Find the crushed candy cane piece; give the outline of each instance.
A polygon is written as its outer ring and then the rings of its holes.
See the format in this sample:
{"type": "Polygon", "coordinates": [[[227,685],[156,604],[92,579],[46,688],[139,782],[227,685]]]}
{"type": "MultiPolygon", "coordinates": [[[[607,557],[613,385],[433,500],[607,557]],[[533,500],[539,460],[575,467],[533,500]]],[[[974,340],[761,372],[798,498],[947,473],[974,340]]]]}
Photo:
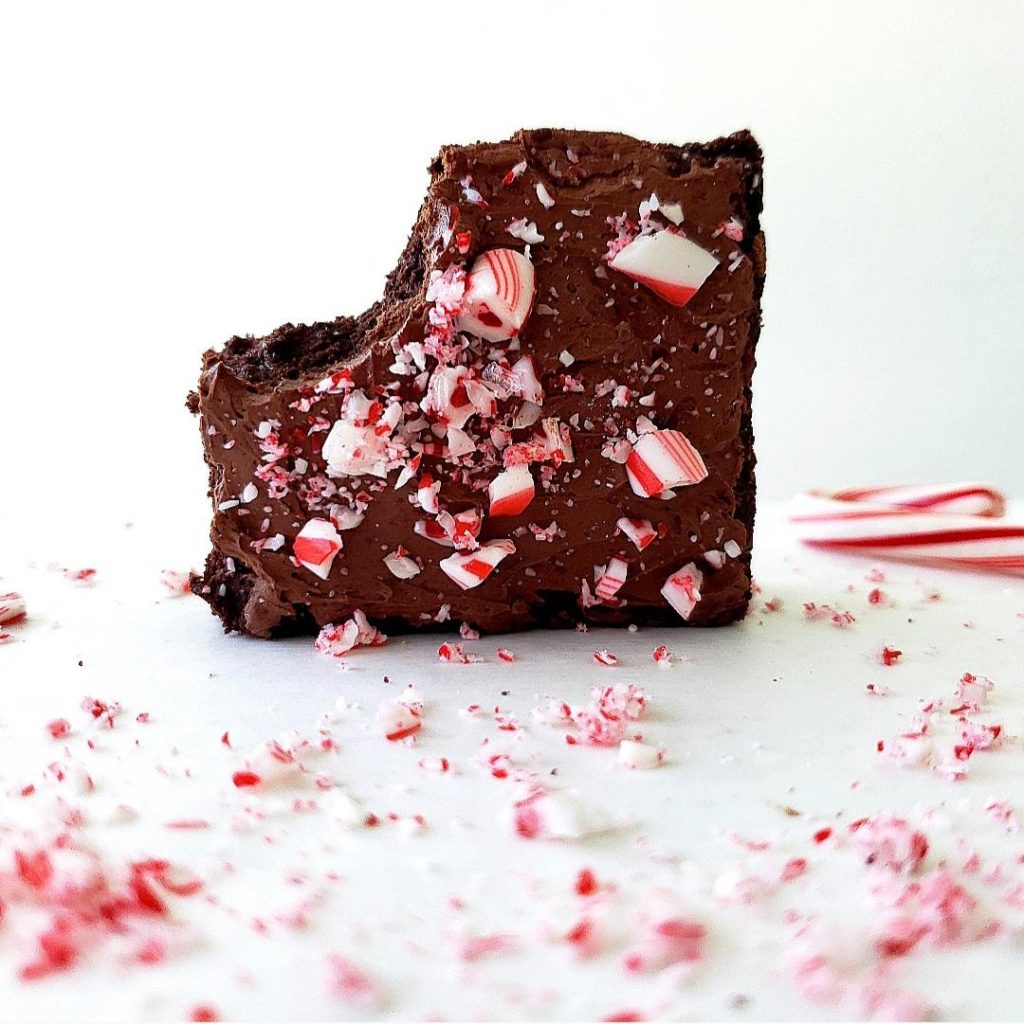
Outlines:
{"type": "Polygon", "coordinates": [[[493,342],[503,341],[516,337],[528,318],[533,303],[535,291],[534,268],[529,258],[515,249],[499,248],[484,253],[475,261],[468,275],[458,325],[459,329],[493,342]]]}
{"type": "Polygon", "coordinates": [[[65,738],[70,735],[71,729],[70,722],[66,719],[55,719],[47,723],[47,730],[52,738],[56,740],[65,738]]]}
{"type": "Polygon", "coordinates": [[[388,742],[396,742],[413,739],[422,728],[421,709],[418,704],[411,704],[401,700],[386,700],[379,706],[376,717],[377,722],[388,742]]]}
{"type": "Polygon", "coordinates": [[[884,869],[896,874],[911,874],[917,871],[928,853],[929,843],[925,835],[911,827],[905,819],[891,814],[880,814],[872,818],[861,819],[849,825],[849,831],[853,833],[866,864],[884,869]]]}
{"type": "Polygon", "coordinates": [[[700,455],[681,432],[674,430],[660,430],[656,429],[643,434],[632,448],[626,461],[626,470],[633,492],[642,497],[655,497],[672,488],[696,484],[707,478],[708,471],[700,455]]]}
{"type": "Polygon", "coordinates": [[[655,747],[642,742],[623,738],[618,745],[618,763],[628,769],[637,769],[644,770],[653,769],[664,762],[665,750],[661,747],[655,747]]]}
{"type": "Polygon", "coordinates": [[[387,641],[387,636],[370,623],[363,612],[357,609],[353,613],[353,617],[340,625],[330,624],[322,628],[314,643],[315,649],[320,653],[337,658],[342,656],[358,646],[379,646],[387,641]]]}
{"type": "Polygon", "coordinates": [[[630,973],[645,973],[664,969],[673,965],[695,965],[703,959],[706,930],[702,924],[683,918],[672,918],[650,922],[640,942],[626,952],[622,964],[630,973]]]}
{"type": "Polygon", "coordinates": [[[376,1008],[380,1006],[383,998],[378,986],[364,968],[349,958],[340,954],[334,953],[328,957],[328,968],[331,992],[338,999],[348,1002],[376,1008]]]}
{"type": "Polygon", "coordinates": [[[535,485],[529,466],[525,464],[518,464],[503,470],[488,485],[489,505],[489,514],[493,517],[509,517],[521,514],[535,497],[535,485]]]}
{"type": "Polygon", "coordinates": [[[503,559],[517,550],[512,540],[494,540],[486,543],[473,552],[453,554],[439,563],[441,569],[463,590],[474,588],[484,582],[503,559]]]}
{"type": "Polygon", "coordinates": [[[545,208],[549,209],[555,205],[555,200],[551,195],[544,183],[538,181],[535,186],[535,191],[538,199],[545,208]]]}
{"type": "Polygon", "coordinates": [[[23,622],[27,616],[25,599],[19,593],[10,592],[0,595],[0,624],[9,626],[23,622]]]}
{"type": "Polygon", "coordinates": [[[691,562],[675,572],[667,579],[660,592],[668,602],[684,620],[688,620],[701,598],[700,589],[703,583],[703,573],[691,562]]]}
{"type": "Polygon", "coordinates": [[[448,643],[443,643],[438,649],[438,657],[440,661],[448,663],[459,664],[474,664],[483,662],[483,657],[465,652],[463,644],[459,643],[454,644],[448,643]]]}
{"type": "MultiPolygon", "coordinates": [[[[175,570],[165,569],[160,573],[160,581],[166,590],[169,596],[174,597],[188,596],[191,592],[190,577],[189,572],[180,572],[175,570]]],[[[2,622],[2,609],[0,609],[0,622],[2,622]]],[[[0,606],[4,597],[0,596],[0,606]]]]}
{"type": "Polygon", "coordinates": [[[879,659],[882,665],[889,667],[896,664],[902,656],[903,651],[892,648],[887,645],[882,648],[879,655],[879,659]]]}
{"type": "Polygon", "coordinates": [[[599,649],[594,652],[593,657],[596,663],[606,666],[614,666],[618,664],[619,658],[607,649],[599,649]]]}
{"type": "Polygon", "coordinates": [[[483,516],[479,509],[473,508],[452,515],[447,512],[440,512],[435,520],[418,520],[414,526],[414,531],[417,535],[425,537],[442,546],[455,548],[461,550],[473,550],[478,546],[477,539],[482,526],[483,516]]]}
{"type": "Polygon", "coordinates": [[[331,521],[320,518],[313,518],[306,522],[293,542],[293,552],[297,562],[322,579],[328,578],[333,561],[342,548],[342,538],[331,521]]]}
{"type": "Polygon", "coordinates": [[[614,556],[609,562],[603,573],[597,579],[595,584],[594,593],[598,600],[608,603],[615,599],[617,593],[625,583],[628,575],[629,566],[625,561],[614,556]]]}
{"type": "Polygon", "coordinates": [[[415,560],[408,555],[403,547],[399,546],[399,548],[385,556],[383,560],[387,568],[396,578],[404,580],[413,578],[421,572],[421,568],[415,560]]]}
{"type": "Polygon", "coordinates": [[[514,833],[521,838],[550,840],[565,839],[579,839],[591,830],[586,811],[577,796],[563,791],[538,790],[512,805],[511,822],[514,833]]]}
{"type": "Polygon", "coordinates": [[[610,267],[640,282],[671,304],[680,307],[686,306],[718,264],[718,260],[708,252],[675,230],[666,229],[652,234],[638,236],[614,253],[608,261],[610,267]]]}
{"type": "Polygon", "coordinates": [[[649,519],[632,519],[624,517],[616,521],[617,528],[634,544],[638,551],[642,551],[653,541],[657,538],[658,533],[649,519]]]}

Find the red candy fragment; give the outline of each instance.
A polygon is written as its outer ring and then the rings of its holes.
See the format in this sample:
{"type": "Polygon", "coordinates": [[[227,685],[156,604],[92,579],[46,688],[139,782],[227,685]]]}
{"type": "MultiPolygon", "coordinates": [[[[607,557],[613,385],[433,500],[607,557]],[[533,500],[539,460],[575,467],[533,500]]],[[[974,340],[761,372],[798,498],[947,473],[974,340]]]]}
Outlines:
{"type": "Polygon", "coordinates": [[[512,540],[494,540],[486,543],[473,552],[453,554],[439,563],[441,569],[463,590],[472,589],[484,582],[503,559],[517,550],[512,540]]]}
{"type": "Polygon", "coordinates": [[[0,625],[13,625],[24,621],[27,615],[25,600],[19,593],[11,592],[0,595],[0,625]]]}
{"type": "Polygon", "coordinates": [[[892,666],[898,662],[902,655],[902,651],[890,647],[885,645],[880,653],[880,660],[884,666],[892,666]]]}
{"type": "Polygon", "coordinates": [[[418,520],[414,527],[414,532],[443,546],[456,548],[460,550],[473,550],[478,546],[476,540],[481,530],[483,519],[482,513],[476,507],[453,515],[446,511],[439,513],[435,520],[418,520]]]}
{"type": "Polygon", "coordinates": [[[502,471],[489,483],[488,492],[490,502],[489,513],[492,517],[509,517],[521,514],[535,497],[535,485],[529,466],[525,464],[518,464],[502,471]]]}
{"type": "Polygon", "coordinates": [[[670,576],[661,589],[661,594],[684,620],[688,620],[701,598],[700,589],[703,582],[703,574],[698,570],[692,561],[670,576]]]}
{"type": "Polygon", "coordinates": [[[594,593],[599,600],[606,603],[612,602],[618,592],[625,583],[627,578],[629,566],[626,562],[618,558],[611,558],[604,572],[596,582],[594,593]]]}
{"type": "Polygon", "coordinates": [[[512,249],[500,248],[483,253],[474,263],[469,273],[458,325],[459,329],[493,342],[503,341],[517,336],[529,316],[535,293],[535,279],[533,264],[524,254],[512,249]]]}
{"type": "Polygon", "coordinates": [[[638,551],[642,551],[657,538],[658,533],[649,519],[634,519],[623,517],[618,520],[616,524],[618,529],[634,544],[638,551]]]}
{"type": "Polygon", "coordinates": [[[66,719],[61,718],[50,721],[47,725],[47,730],[53,739],[62,739],[68,736],[71,730],[70,722],[66,719]]]}
{"type": "Polygon", "coordinates": [[[335,657],[341,657],[358,646],[379,646],[387,641],[387,636],[370,623],[363,612],[358,609],[353,612],[353,617],[340,625],[330,624],[322,628],[314,643],[315,649],[320,653],[335,657]]]}
{"type": "Polygon", "coordinates": [[[393,700],[382,702],[377,713],[377,720],[388,742],[397,742],[412,739],[422,728],[421,716],[422,712],[421,706],[415,703],[393,700]]]}
{"type": "Polygon", "coordinates": [[[685,306],[718,265],[718,261],[708,252],[676,231],[667,229],[648,235],[638,236],[618,251],[609,261],[609,266],[643,284],[671,304],[680,307],[685,306]]]}
{"type": "Polygon", "coordinates": [[[304,525],[295,539],[293,549],[296,561],[322,579],[326,580],[336,556],[342,547],[342,539],[334,525],[328,520],[313,517],[304,525]]]}
{"type": "Polygon", "coordinates": [[[674,487],[687,486],[698,483],[708,477],[708,471],[700,455],[681,432],[674,430],[653,430],[641,436],[631,450],[626,461],[626,472],[633,490],[638,495],[644,497],[655,497],[674,487]]]}

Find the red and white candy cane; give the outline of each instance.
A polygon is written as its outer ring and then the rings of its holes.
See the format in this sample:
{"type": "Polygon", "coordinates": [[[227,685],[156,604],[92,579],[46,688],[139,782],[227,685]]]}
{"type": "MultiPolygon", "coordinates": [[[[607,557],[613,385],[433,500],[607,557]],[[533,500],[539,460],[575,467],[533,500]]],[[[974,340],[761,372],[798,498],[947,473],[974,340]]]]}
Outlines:
{"type": "Polygon", "coordinates": [[[790,516],[801,541],[812,547],[943,567],[1024,574],[1024,524],[997,522],[1005,513],[1005,499],[999,492],[980,484],[952,484],[929,486],[894,486],[810,492],[797,498],[790,516]]]}

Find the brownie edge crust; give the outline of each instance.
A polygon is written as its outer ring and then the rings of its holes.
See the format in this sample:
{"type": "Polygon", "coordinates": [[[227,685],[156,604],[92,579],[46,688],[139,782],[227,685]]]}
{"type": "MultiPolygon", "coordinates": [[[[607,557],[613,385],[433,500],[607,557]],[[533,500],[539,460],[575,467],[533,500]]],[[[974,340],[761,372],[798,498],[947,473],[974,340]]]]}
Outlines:
{"type": "Polygon", "coordinates": [[[464,622],[485,632],[592,625],[722,625],[744,617],[748,604],[755,497],[751,388],[765,271],[761,150],[749,131],[691,146],[657,145],[610,132],[526,130],[501,143],[444,147],[431,167],[428,195],[381,299],[359,316],[309,325],[286,324],[263,338],[237,337],[205,354],[200,382],[186,404],[200,419],[213,505],[212,551],[191,585],[230,630],[265,638],[315,631],[361,611],[386,632],[448,631],[464,622]]]}

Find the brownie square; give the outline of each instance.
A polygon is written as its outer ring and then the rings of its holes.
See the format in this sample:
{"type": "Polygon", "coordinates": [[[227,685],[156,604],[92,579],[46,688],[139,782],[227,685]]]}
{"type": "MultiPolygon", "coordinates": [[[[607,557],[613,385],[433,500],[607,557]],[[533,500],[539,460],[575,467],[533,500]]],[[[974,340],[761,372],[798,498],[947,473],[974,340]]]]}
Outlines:
{"type": "Polygon", "coordinates": [[[264,637],[309,631],[349,619],[358,610],[387,632],[450,629],[462,622],[489,632],[579,625],[719,625],[742,618],[748,606],[755,493],[751,390],[765,271],[761,150],[747,131],[699,145],[655,144],[604,131],[531,130],[500,143],[445,147],[431,166],[428,196],[381,300],[361,315],[310,325],[285,325],[264,338],[236,337],[205,355],[202,377],[188,404],[199,415],[213,501],[212,550],[193,586],[231,630],[264,637]]]}

